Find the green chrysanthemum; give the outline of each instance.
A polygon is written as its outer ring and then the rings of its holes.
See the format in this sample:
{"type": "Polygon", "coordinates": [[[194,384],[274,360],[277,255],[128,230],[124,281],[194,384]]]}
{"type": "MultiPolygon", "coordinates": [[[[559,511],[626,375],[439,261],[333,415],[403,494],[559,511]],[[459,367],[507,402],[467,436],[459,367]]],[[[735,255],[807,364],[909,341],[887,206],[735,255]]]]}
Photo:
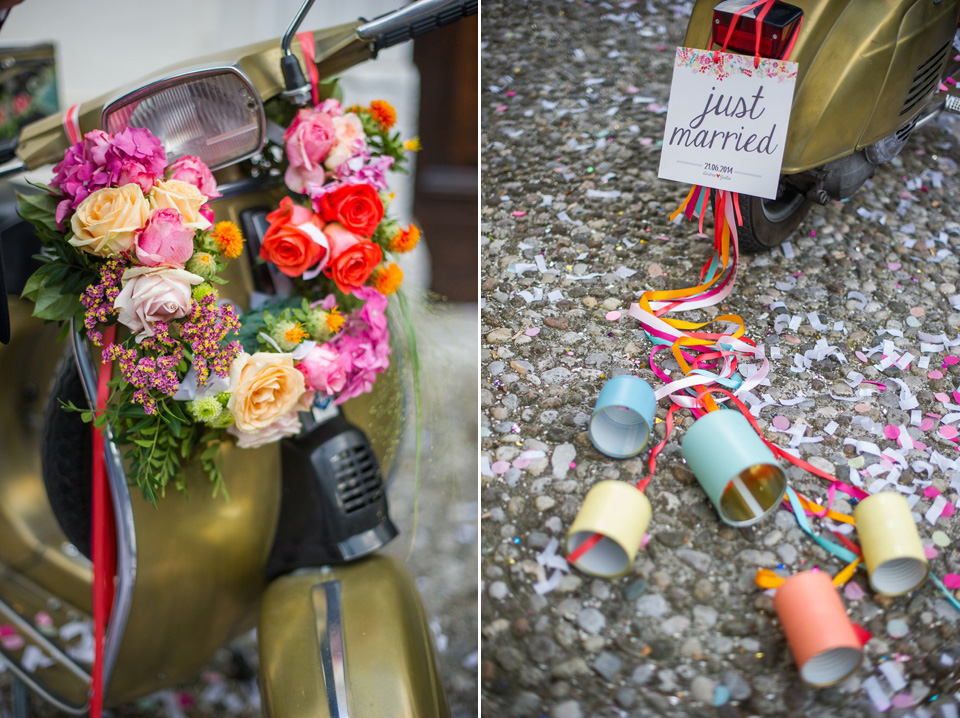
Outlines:
{"type": "Polygon", "coordinates": [[[223,412],[223,407],[215,397],[209,396],[195,399],[187,402],[187,409],[196,420],[207,425],[214,425],[220,417],[223,412]]]}

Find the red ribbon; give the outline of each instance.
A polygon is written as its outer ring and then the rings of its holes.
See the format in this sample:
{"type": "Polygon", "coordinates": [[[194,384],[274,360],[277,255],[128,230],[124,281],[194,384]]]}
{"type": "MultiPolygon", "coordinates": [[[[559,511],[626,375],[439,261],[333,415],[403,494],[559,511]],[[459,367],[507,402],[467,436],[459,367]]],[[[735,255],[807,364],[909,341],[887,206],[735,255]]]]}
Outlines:
{"type": "Polygon", "coordinates": [[[316,65],[315,56],[315,49],[313,37],[313,33],[309,31],[305,31],[296,35],[298,41],[307,66],[307,71],[311,82],[313,105],[319,105],[319,72],[316,65]]]}
{"type": "Polygon", "coordinates": [[[78,114],[80,106],[75,104],[69,107],[65,113],[62,122],[67,135],[71,144],[78,142],[82,139],[82,135],[79,126],[78,114]]]}
{"type": "MultiPolygon", "coordinates": [[[[114,595],[114,581],[116,573],[116,540],[114,516],[107,478],[105,456],[105,442],[102,430],[94,426],[92,430],[93,436],[92,546],[93,572],[94,661],[91,681],[90,718],[100,718],[102,712],[104,687],[103,683],[105,630],[111,613],[114,595]]],[[[99,372],[96,401],[96,414],[105,410],[109,391],[108,385],[112,371],[112,362],[102,359],[99,372]]],[[[104,331],[104,347],[113,343],[116,327],[111,325],[104,331]]]]}

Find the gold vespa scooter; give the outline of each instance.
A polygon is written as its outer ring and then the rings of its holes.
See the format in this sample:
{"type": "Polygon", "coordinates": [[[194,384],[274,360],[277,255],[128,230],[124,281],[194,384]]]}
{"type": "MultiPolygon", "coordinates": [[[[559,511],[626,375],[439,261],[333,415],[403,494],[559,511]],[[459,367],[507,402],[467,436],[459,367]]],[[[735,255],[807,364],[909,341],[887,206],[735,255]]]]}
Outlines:
{"type": "MultiPolygon", "coordinates": [[[[790,60],[798,64],[798,74],[776,200],[740,196],[743,225],[737,229],[741,248],[757,252],[779,245],[796,229],[814,201],[821,204],[849,197],[883,164],[897,155],[915,128],[933,119],[940,111],[960,112],[956,91],[937,94],[943,80],[960,72],[954,45],[960,0],[793,0],[792,4],[776,1],[768,10],[760,26],[761,55],[777,58],[797,33],[790,60]]],[[[744,0],[697,0],[684,38],[684,46],[719,50],[738,11],[752,4],[744,0]]],[[[728,51],[753,55],[756,47],[756,16],[762,6],[744,12],[731,35],[728,51]]]]}
{"type": "MultiPolygon", "coordinates": [[[[400,561],[371,554],[397,534],[387,514],[382,475],[392,465],[403,424],[401,380],[395,362],[371,393],[344,404],[344,416],[302,416],[305,428],[300,437],[256,449],[223,448],[230,502],[196,489],[189,499],[170,494],[156,508],[129,492],[120,450],[108,441],[106,463],[116,529],[117,567],[115,597],[104,640],[103,705],[119,705],[196,675],[220,646],[253,626],[258,626],[263,710],[270,716],[449,716],[421,603],[412,580],[400,561]]],[[[31,317],[32,306],[17,297],[30,270],[26,258],[39,249],[24,236],[15,248],[4,235],[9,318],[7,346],[0,346],[0,563],[0,653],[17,677],[60,710],[77,716],[88,711],[91,686],[89,633],[92,573],[90,560],[91,429],[74,414],[61,411],[61,401],[82,405],[95,391],[95,356],[75,331],[59,344],[57,327],[31,317]]],[[[255,256],[266,208],[276,207],[284,191],[278,177],[246,175],[236,164],[262,150],[267,129],[263,104],[276,97],[301,105],[310,97],[301,53],[289,42],[313,1],[307,0],[284,38],[185,63],[122,92],[89,101],[78,109],[81,132],[146,125],[173,154],[196,154],[215,170],[221,197],[212,204],[217,218],[238,222],[252,246],[243,254],[255,256]]],[[[315,56],[320,78],[328,78],[397,43],[476,12],[476,0],[422,0],[375,20],[315,31],[315,56]]],[[[58,115],[25,127],[12,160],[0,169],[5,175],[58,161],[70,143],[58,115]]],[[[233,261],[224,295],[246,309],[253,291],[267,291],[250,264],[233,261]]],[[[198,466],[189,465],[184,478],[189,486],[205,485],[198,466]]]]}

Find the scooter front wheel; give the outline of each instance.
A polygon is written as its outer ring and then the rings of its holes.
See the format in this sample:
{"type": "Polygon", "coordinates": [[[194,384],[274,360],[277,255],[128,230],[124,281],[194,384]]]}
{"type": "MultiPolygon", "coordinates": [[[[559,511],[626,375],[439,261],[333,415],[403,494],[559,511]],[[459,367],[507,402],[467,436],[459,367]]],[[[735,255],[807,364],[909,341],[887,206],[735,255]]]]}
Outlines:
{"type": "Polygon", "coordinates": [[[749,253],[756,253],[766,251],[781,244],[794,232],[808,212],[812,202],[804,193],[781,179],[777,198],[773,200],[745,195],[738,195],[742,224],[737,230],[740,250],[749,253]]]}

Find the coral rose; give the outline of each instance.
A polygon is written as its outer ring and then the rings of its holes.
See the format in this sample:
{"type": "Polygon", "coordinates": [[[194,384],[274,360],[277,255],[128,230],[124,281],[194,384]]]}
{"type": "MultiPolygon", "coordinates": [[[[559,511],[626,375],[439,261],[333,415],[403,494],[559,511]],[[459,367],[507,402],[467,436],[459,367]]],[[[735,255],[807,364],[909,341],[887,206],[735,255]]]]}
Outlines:
{"type": "Polygon", "coordinates": [[[201,209],[208,199],[196,186],[186,181],[175,179],[157,181],[149,195],[151,206],[156,209],[172,208],[178,211],[182,217],[185,226],[192,229],[208,229],[212,223],[201,213],[201,209]]]}
{"type": "Polygon", "coordinates": [[[139,186],[133,183],[117,188],[103,188],[92,193],[79,204],[71,220],[71,227],[74,236],[70,238],[69,244],[82,250],[101,257],[115,256],[130,250],[133,245],[135,233],[146,224],[150,213],[150,207],[139,186]]]}
{"type": "Polygon", "coordinates": [[[323,233],[324,224],[321,218],[308,208],[293,203],[288,196],[281,200],[279,208],[268,214],[267,219],[270,224],[263,238],[260,250],[260,258],[274,263],[281,272],[291,277],[300,277],[309,269],[319,263],[321,268],[326,265],[328,258],[328,243],[323,233]]]}
{"type": "Polygon", "coordinates": [[[294,367],[293,355],[261,352],[250,355],[243,352],[233,361],[230,371],[232,394],[227,405],[234,418],[237,429],[242,432],[254,432],[263,430],[296,408],[305,391],[304,375],[294,367]]]}
{"type": "Polygon", "coordinates": [[[317,203],[322,217],[326,222],[337,222],[349,231],[363,237],[370,238],[383,218],[384,208],[379,195],[371,185],[363,183],[357,184],[345,184],[322,195],[317,203]]]}
{"type": "Polygon", "coordinates": [[[382,250],[378,245],[361,239],[337,223],[326,224],[324,232],[329,241],[331,259],[323,271],[327,277],[332,278],[341,292],[350,293],[364,284],[374,269],[382,261],[382,250]]]}
{"type": "Polygon", "coordinates": [[[194,250],[193,238],[194,230],[185,227],[178,212],[170,207],[153,211],[143,229],[136,233],[134,245],[136,256],[141,263],[148,266],[164,265],[182,267],[192,255],[194,250]]]}
{"type": "Polygon", "coordinates": [[[153,323],[165,322],[187,316],[192,308],[191,286],[203,283],[203,278],[186,270],[167,267],[141,267],[128,268],[121,277],[122,288],[113,305],[119,312],[117,320],[136,334],[135,338],[138,343],[154,334],[153,323]]]}

